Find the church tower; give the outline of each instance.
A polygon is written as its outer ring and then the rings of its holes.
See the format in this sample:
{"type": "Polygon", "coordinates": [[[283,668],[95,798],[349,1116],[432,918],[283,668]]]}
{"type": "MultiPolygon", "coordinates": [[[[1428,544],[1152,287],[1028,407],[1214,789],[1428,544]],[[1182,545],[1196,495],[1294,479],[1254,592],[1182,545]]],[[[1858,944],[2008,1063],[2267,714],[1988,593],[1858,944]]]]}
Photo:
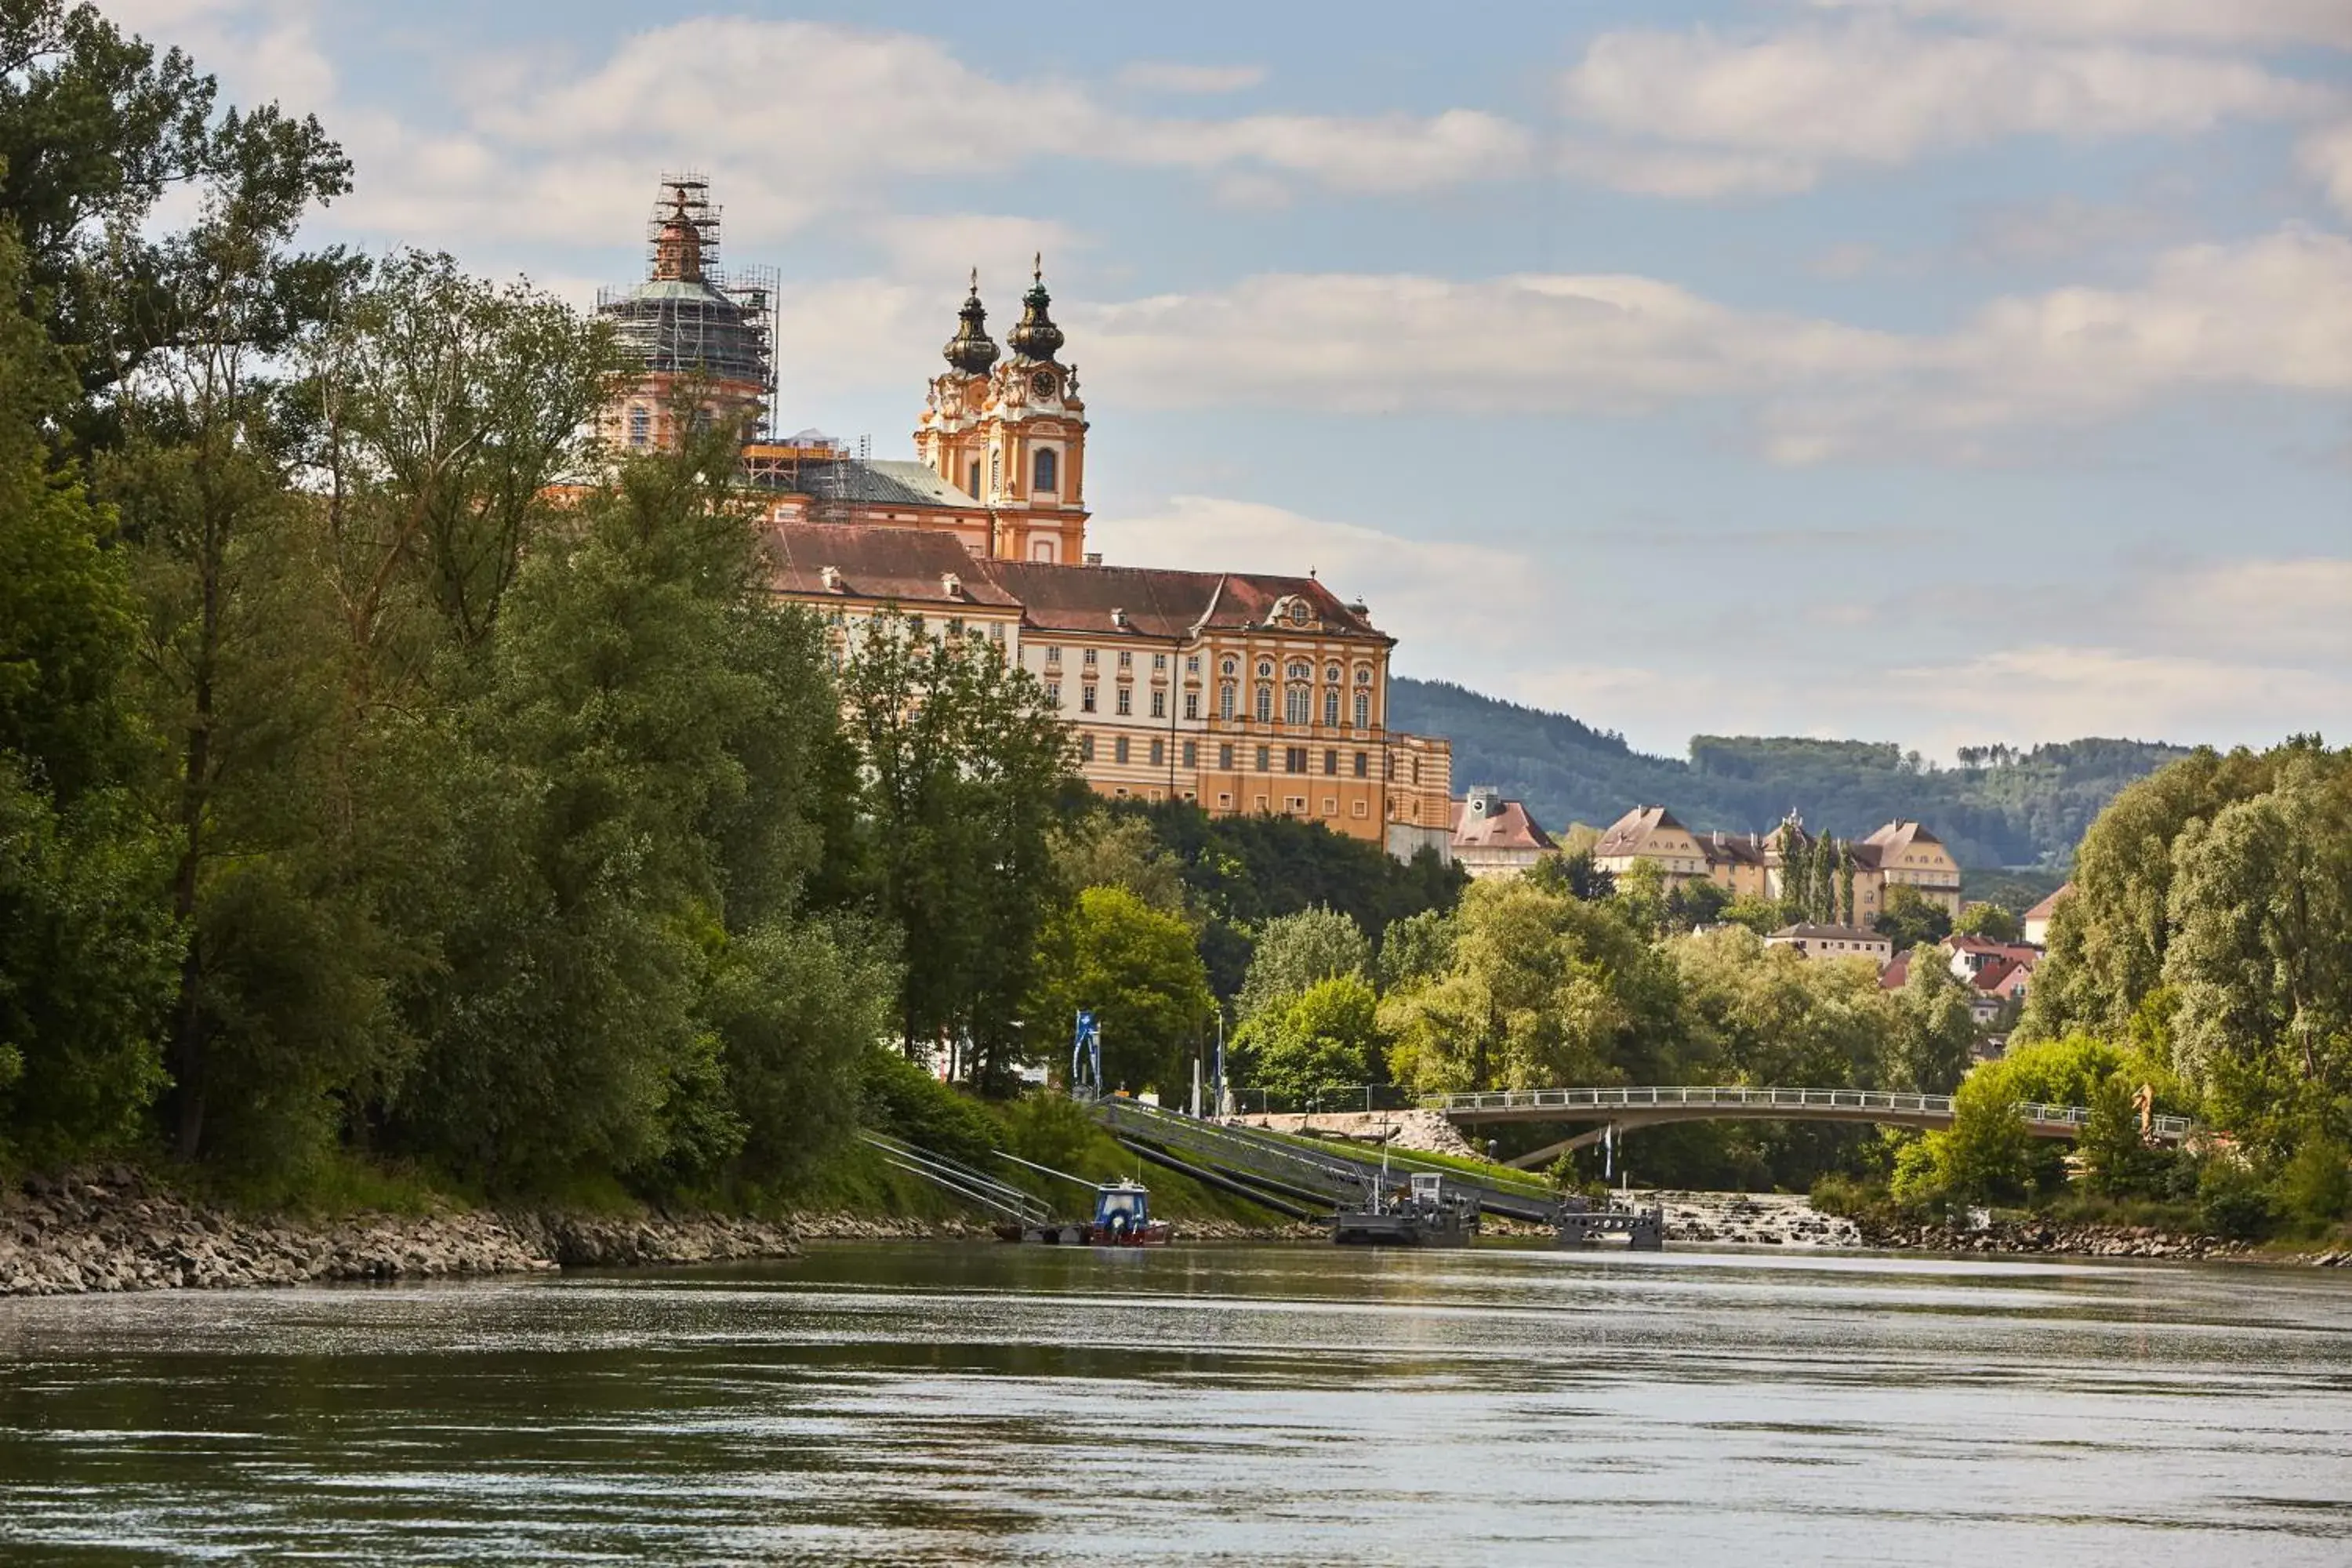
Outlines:
{"type": "Polygon", "coordinates": [[[992,554],[1003,558],[1076,564],[1085,554],[1084,447],[1087,426],[1075,368],[1058,359],[1066,336],[1052,320],[1039,258],[1022,318],[1006,337],[1013,355],[1003,359],[985,331],[985,310],[978,296],[976,274],[960,314],[959,331],[943,350],[950,371],[934,379],[915,436],[919,453],[927,468],[989,510],[992,554]]]}

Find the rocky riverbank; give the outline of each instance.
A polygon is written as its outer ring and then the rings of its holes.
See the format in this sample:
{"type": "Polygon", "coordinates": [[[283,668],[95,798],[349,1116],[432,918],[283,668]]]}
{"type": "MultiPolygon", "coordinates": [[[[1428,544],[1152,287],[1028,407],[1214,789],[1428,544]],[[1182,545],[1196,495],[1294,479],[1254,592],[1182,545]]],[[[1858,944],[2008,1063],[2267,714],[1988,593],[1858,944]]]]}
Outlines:
{"type": "Polygon", "coordinates": [[[33,1181],[0,1201],[0,1296],[294,1285],[322,1281],[436,1279],[548,1271],[565,1267],[635,1268],[790,1257],[798,1249],[795,1229],[783,1224],[709,1215],[615,1216],[541,1212],[457,1211],[421,1215],[369,1214],[332,1219],[246,1215],[187,1202],[153,1187],[133,1170],[121,1169],[33,1181]]]}
{"type": "Polygon", "coordinates": [[[1633,1201],[1644,1205],[1654,1201],[1664,1209],[1667,1242],[1777,1246],[1797,1248],[1853,1248],[1866,1245],[1853,1220],[1816,1211],[1803,1195],[1683,1191],[1658,1191],[1633,1194],[1633,1201]]]}
{"type": "Polygon", "coordinates": [[[2146,1226],[2058,1223],[2042,1220],[1992,1217],[1979,1225],[1961,1226],[1873,1218],[1861,1222],[1862,1245],[1881,1248],[1955,1253],[2052,1255],[2127,1258],[2195,1260],[2243,1257],[2257,1252],[2254,1244],[2200,1235],[2170,1233],[2146,1226]]]}

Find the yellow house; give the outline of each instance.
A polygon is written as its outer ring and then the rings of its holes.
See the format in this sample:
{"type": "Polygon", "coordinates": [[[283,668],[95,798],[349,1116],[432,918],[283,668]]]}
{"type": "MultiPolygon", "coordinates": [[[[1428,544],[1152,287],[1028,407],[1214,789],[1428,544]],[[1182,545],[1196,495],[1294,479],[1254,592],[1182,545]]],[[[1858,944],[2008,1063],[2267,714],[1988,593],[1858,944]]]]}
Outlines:
{"type": "Polygon", "coordinates": [[[1601,834],[1591,853],[1597,868],[1621,875],[1646,860],[1658,868],[1669,886],[1689,879],[1710,876],[1707,854],[1698,837],[1684,826],[1663,805],[1638,806],[1622,816],[1601,834]]]}
{"type": "Polygon", "coordinates": [[[1884,908],[1887,888],[1903,884],[1956,918],[1960,906],[1960,869],[1946,847],[1923,824],[1909,820],[1891,821],[1863,840],[1814,839],[1793,815],[1769,834],[1693,833],[1663,806],[1637,806],[1605,830],[1593,851],[1598,868],[1622,874],[1642,860],[1655,865],[1668,886],[1705,876],[1737,897],[1777,900],[1785,895],[1783,846],[1792,837],[1814,848],[1843,853],[1853,865],[1853,906],[1849,913],[1855,925],[1867,926],[1884,908]]]}

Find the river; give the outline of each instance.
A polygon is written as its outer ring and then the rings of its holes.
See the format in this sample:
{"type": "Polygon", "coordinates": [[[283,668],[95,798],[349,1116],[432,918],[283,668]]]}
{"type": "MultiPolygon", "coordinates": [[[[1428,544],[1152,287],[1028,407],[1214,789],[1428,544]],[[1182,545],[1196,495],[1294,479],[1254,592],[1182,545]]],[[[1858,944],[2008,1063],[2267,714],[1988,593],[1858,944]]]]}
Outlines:
{"type": "Polygon", "coordinates": [[[1359,1252],[1316,1247],[1181,1247],[1147,1255],[976,1245],[841,1245],[793,1262],[720,1273],[571,1276],[467,1285],[0,1301],[0,1561],[122,1563],[259,1560],[331,1563],[1653,1563],[2342,1564],[2352,1562],[2352,1288],[2335,1271],[1739,1252],[1359,1252]]]}

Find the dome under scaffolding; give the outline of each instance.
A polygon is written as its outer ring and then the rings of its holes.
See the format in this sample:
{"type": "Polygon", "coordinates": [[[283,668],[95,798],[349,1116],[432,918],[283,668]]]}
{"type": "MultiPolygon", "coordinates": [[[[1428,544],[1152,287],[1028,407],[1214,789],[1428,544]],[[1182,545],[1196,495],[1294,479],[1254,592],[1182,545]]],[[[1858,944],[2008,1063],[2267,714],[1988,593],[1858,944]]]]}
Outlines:
{"type": "Polygon", "coordinates": [[[647,279],[633,286],[599,289],[597,315],[612,323],[620,347],[656,375],[708,381],[714,392],[754,406],[753,428],[765,432],[776,390],[773,347],[779,281],[773,268],[753,268],[731,276],[718,268],[721,210],[709,201],[709,182],[696,173],[663,176],[661,193],[647,225],[647,279]]]}

